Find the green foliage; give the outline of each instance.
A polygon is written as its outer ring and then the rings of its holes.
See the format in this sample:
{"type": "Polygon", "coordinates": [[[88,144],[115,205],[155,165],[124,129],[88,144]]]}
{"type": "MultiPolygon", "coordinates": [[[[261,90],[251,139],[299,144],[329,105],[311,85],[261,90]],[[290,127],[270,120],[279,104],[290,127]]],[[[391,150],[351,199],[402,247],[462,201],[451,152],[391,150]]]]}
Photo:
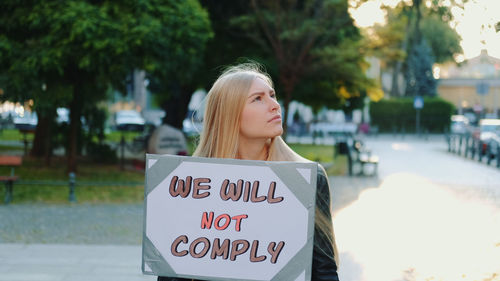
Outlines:
{"type": "Polygon", "coordinates": [[[76,132],[80,131],[80,117],[84,114],[86,118],[93,122],[92,129],[99,130],[101,126],[92,121],[102,120],[99,112],[88,110],[105,98],[110,84],[125,93],[125,77],[135,68],[147,70],[159,82],[158,88],[167,89],[173,81],[186,81],[192,78],[199,67],[206,41],[212,36],[208,15],[196,0],[178,1],[143,0],[94,1],[80,0],[59,1],[55,0],[39,1],[32,0],[22,1],[5,0],[0,5],[0,65],[6,66],[0,69],[0,85],[4,90],[3,99],[24,101],[32,98],[39,118],[48,117],[53,120],[56,107],[68,107],[71,111],[72,126],[79,127],[71,130],[71,147],[75,146],[76,132]]]}
{"type": "Polygon", "coordinates": [[[141,2],[138,9],[130,19],[130,26],[129,39],[132,44],[132,51],[141,61],[140,65],[152,76],[167,80],[164,83],[167,87],[172,81],[180,80],[184,82],[190,81],[196,71],[201,65],[206,43],[213,36],[207,11],[203,9],[196,0],[180,1],[167,1],[152,0],[141,2]]]}
{"type": "Polygon", "coordinates": [[[436,63],[442,63],[450,61],[454,61],[454,55],[462,53],[463,51],[460,45],[461,38],[455,30],[450,27],[449,23],[441,20],[435,16],[429,16],[424,18],[421,24],[421,28],[424,39],[427,41],[429,45],[436,63]]]}
{"type": "Polygon", "coordinates": [[[101,143],[102,144],[96,143],[89,143],[87,146],[87,154],[90,159],[91,160],[96,163],[107,164],[114,164],[118,163],[118,159],[117,155],[116,150],[112,148],[109,144],[101,143]]]}
{"type": "MultiPolygon", "coordinates": [[[[389,66],[396,61],[401,61],[405,59],[407,53],[412,48],[408,43],[405,50],[404,41],[415,41],[416,31],[413,21],[415,16],[413,13],[413,3],[409,4],[402,2],[394,8],[387,6],[383,6],[386,13],[386,20],[387,24],[383,25],[376,24],[371,31],[366,33],[366,45],[369,51],[381,59],[389,66]]],[[[426,40],[430,46],[434,58],[436,63],[441,63],[454,60],[453,56],[463,52],[460,43],[460,35],[448,24],[452,20],[451,7],[461,6],[454,1],[448,2],[437,0],[429,3],[431,6],[419,7],[423,11],[421,20],[419,26],[422,38],[426,40]]]]}
{"type": "MultiPolygon", "coordinates": [[[[416,111],[413,106],[413,98],[399,98],[397,99],[387,99],[370,103],[370,109],[371,123],[379,127],[380,132],[391,132],[404,130],[406,132],[415,132],[416,116],[416,111]]],[[[424,97],[424,106],[420,113],[420,120],[421,128],[430,132],[441,133],[450,126],[450,118],[455,110],[454,105],[440,98],[436,98],[424,97]]]]}
{"type": "Polygon", "coordinates": [[[359,105],[355,100],[364,97],[367,89],[375,87],[375,82],[371,79],[367,78],[364,71],[368,66],[364,60],[361,51],[361,41],[346,39],[337,46],[330,46],[313,50],[313,55],[317,55],[321,59],[315,64],[311,66],[310,70],[305,76],[304,80],[298,84],[296,92],[294,96],[296,100],[309,105],[316,111],[325,106],[336,109],[343,108],[350,108],[354,105],[359,105]]]}
{"type": "Polygon", "coordinates": [[[365,30],[364,35],[364,44],[367,52],[379,58],[388,65],[396,61],[404,61],[406,55],[406,51],[402,49],[402,43],[405,38],[406,32],[406,27],[408,23],[408,19],[401,10],[384,7],[386,14],[386,18],[387,24],[375,24],[370,31],[365,30]]]}
{"type": "Polygon", "coordinates": [[[345,103],[347,98],[340,95],[340,89],[343,87],[347,89],[346,93],[355,96],[374,84],[365,75],[366,64],[363,59],[364,55],[361,51],[359,30],[355,27],[347,9],[347,1],[326,0],[322,1],[259,1],[255,0],[251,2],[251,10],[245,14],[231,19],[231,27],[241,29],[256,44],[265,51],[272,69],[271,74],[275,77],[276,87],[280,98],[284,97],[285,111],[288,102],[293,99],[312,106],[317,109],[323,106],[338,107],[345,103]]]}
{"type": "Polygon", "coordinates": [[[134,67],[141,68],[161,76],[174,75],[175,79],[189,79],[199,65],[206,41],[212,36],[208,16],[196,0],[182,1],[163,1],[153,0],[137,2],[128,0],[95,2],[80,0],[71,1],[34,1],[29,5],[12,1],[2,4],[2,18],[0,28],[6,32],[0,39],[0,62],[11,62],[9,72],[13,78],[30,75],[43,82],[51,78],[59,80],[63,77],[72,74],[67,72],[73,70],[83,71],[100,76],[97,82],[112,82],[117,86],[123,86],[125,76],[134,67]]]}

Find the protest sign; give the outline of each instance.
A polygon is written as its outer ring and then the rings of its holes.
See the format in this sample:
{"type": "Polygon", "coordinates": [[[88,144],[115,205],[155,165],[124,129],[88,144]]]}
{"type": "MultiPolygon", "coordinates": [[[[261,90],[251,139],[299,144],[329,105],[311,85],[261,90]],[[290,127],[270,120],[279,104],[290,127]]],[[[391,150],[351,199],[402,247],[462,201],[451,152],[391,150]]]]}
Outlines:
{"type": "Polygon", "coordinates": [[[146,173],[143,242],[142,270],[144,274],[211,280],[310,280],[312,258],[317,167],[317,163],[274,162],[159,155],[148,154],[146,158],[146,173]]]}

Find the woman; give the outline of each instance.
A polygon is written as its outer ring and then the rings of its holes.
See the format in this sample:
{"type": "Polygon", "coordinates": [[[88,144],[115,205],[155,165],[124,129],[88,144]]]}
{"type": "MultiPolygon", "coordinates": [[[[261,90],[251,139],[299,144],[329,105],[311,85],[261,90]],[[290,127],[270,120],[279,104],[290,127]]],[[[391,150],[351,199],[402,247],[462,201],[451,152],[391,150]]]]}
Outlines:
{"type": "MultiPolygon", "coordinates": [[[[274,92],[272,80],[254,64],[242,64],[228,69],[217,79],[206,98],[207,102],[204,117],[204,128],[201,134],[199,143],[193,155],[201,157],[229,158],[250,160],[283,161],[310,162],[297,154],[281,139],[282,130],[281,109],[274,92]]],[[[337,269],[337,255],[331,220],[329,186],[327,177],[323,167],[318,166],[316,204],[314,246],[311,280],[338,280],[337,269]]],[[[158,277],[158,281],[166,281],[189,280],[184,279],[165,277],[158,277]]]]}

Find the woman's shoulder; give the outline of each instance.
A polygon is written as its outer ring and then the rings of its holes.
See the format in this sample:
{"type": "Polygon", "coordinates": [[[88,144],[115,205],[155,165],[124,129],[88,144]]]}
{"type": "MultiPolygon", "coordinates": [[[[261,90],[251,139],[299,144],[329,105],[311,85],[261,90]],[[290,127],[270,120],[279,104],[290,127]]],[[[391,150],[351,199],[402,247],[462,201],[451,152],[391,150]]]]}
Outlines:
{"type": "Polygon", "coordinates": [[[329,181],[328,176],[324,167],[319,163],[317,163],[317,185],[325,185],[323,184],[329,185],[329,181]]]}
{"type": "Polygon", "coordinates": [[[327,178],[328,177],[325,169],[320,163],[317,163],[317,170],[318,176],[322,176],[327,178]]]}

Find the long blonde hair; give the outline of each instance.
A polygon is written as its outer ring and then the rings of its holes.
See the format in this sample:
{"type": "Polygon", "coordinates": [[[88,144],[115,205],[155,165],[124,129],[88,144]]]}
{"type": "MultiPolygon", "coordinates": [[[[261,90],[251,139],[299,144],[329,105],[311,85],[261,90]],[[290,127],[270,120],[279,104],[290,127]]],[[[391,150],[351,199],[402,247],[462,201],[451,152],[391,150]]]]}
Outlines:
{"type": "MultiPolygon", "coordinates": [[[[273,89],[273,83],[268,74],[261,70],[261,66],[254,63],[246,63],[230,67],[223,72],[215,82],[211,89],[206,96],[206,104],[203,123],[203,130],[201,133],[199,143],[193,155],[203,157],[228,158],[236,158],[239,143],[240,117],[242,111],[249,91],[253,81],[257,78],[264,80],[273,89]]],[[[267,161],[292,161],[305,162],[309,161],[296,153],[284,142],[280,135],[268,140],[268,154],[267,161]]]]}
{"type": "MultiPolygon", "coordinates": [[[[274,88],[273,83],[269,75],[263,70],[261,66],[255,63],[246,63],[234,66],[226,69],[215,82],[206,97],[206,103],[203,124],[203,129],[200,135],[199,142],[193,156],[217,158],[236,158],[238,150],[240,127],[240,116],[244,106],[251,86],[254,80],[258,78],[262,79],[272,88],[274,88]]],[[[281,136],[277,136],[267,141],[268,149],[267,161],[278,161],[311,162],[293,151],[284,141],[281,136]]],[[[338,265],[338,258],[336,244],[334,240],[333,231],[331,223],[321,211],[316,208],[316,227],[323,232],[333,246],[335,259],[338,265]]]]}

